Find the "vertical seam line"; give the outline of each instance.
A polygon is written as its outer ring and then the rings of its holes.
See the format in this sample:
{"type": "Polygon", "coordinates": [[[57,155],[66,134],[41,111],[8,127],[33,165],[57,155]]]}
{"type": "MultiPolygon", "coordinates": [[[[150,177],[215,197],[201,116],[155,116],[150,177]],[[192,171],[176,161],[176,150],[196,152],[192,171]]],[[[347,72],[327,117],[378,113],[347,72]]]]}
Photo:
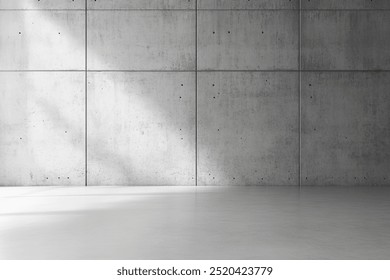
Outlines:
{"type": "Polygon", "coordinates": [[[88,19],[87,4],[87,0],[85,0],[85,113],[85,144],[85,185],[87,188],[88,184],[88,110],[88,67],[87,63],[88,55],[88,49],[87,40],[88,30],[87,25],[88,19]]]}
{"type": "Polygon", "coordinates": [[[299,67],[298,71],[299,79],[299,187],[301,190],[302,180],[302,0],[299,0],[299,27],[298,31],[299,35],[298,43],[299,47],[299,55],[298,53],[299,59],[298,63],[299,67]]]}
{"type": "Polygon", "coordinates": [[[195,0],[195,185],[198,186],[198,5],[197,0],[195,0]]]}

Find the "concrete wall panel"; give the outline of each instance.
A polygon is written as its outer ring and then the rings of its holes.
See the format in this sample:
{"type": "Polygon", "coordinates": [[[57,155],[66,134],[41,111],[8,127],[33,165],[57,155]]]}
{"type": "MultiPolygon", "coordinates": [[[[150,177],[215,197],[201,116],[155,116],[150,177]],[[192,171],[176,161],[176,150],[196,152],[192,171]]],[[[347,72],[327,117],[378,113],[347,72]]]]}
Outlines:
{"type": "Polygon", "coordinates": [[[94,11],[89,13],[88,20],[88,67],[92,70],[194,70],[195,64],[195,13],[191,12],[163,11],[94,11]]]}
{"type": "Polygon", "coordinates": [[[85,9],[85,0],[38,0],[40,1],[34,0],[0,0],[0,9],[85,9]]]}
{"type": "Polygon", "coordinates": [[[6,73],[2,72],[0,76],[0,95],[2,102],[0,102],[0,185],[83,185],[85,180],[84,165],[85,152],[84,145],[84,73],[6,73]]]}
{"type": "Polygon", "coordinates": [[[198,8],[201,9],[297,9],[299,4],[299,0],[258,0],[254,1],[242,0],[198,0],[198,8]]]}
{"type": "Polygon", "coordinates": [[[352,9],[390,9],[390,1],[386,0],[341,0],[343,1],[337,0],[303,0],[302,3],[302,9],[333,9],[337,10],[352,9]]]}
{"type": "Polygon", "coordinates": [[[390,69],[390,11],[373,12],[365,11],[313,11],[303,13],[302,24],[302,65],[304,70],[365,70],[390,69]]]}
{"type": "Polygon", "coordinates": [[[269,73],[220,72],[218,73],[199,73],[198,140],[198,179],[200,185],[294,185],[298,183],[299,146],[298,127],[299,122],[298,103],[298,73],[269,73]]]}
{"type": "Polygon", "coordinates": [[[0,70],[83,70],[85,63],[85,52],[84,48],[85,42],[85,21],[83,12],[75,11],[3,11],[0,11],[0,70]]]}
{"type": "Polygon", "coordinates": [[[88,8],[91,9],[195,9],[195,0],[147,0],[149,1],[141,0],[88,0],[88,8]]]}
{"type": "Polygon", "coordinates": [[[195,73],[150,73],[100,72],[98,73],[89,73],[88,102],[88,181],[90,185],[195,185],[195,179],[195,73]]]}
{"type": "Polygon", "coordinates": [[[298,69],[298,12],[292,11],[200,11],[198,17],[199,17],[198,38],[198,65],[200,70],[255,70],[298,69]]]}
{"type": "Polygon", "coordinates": [[[390,180],[390,112],[389,108],[390,100],[389,90],[390,86],[390,73],[337,73],[304,73],[302,83],[302,182],[307,185],[388,185],[390,180]]]}

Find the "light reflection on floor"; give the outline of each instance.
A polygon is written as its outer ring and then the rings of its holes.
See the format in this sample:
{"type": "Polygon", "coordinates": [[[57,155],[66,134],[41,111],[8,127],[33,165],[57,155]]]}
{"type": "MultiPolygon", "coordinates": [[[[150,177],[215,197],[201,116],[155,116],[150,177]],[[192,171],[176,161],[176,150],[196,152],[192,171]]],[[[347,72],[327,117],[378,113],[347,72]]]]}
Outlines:
{"type": "Polygon", "coordinates": [[[8,188],[0,188],[0,259],[390,259],[390,188],[360,187],[261,187],[72,187],[60,187],[8,188]]]}

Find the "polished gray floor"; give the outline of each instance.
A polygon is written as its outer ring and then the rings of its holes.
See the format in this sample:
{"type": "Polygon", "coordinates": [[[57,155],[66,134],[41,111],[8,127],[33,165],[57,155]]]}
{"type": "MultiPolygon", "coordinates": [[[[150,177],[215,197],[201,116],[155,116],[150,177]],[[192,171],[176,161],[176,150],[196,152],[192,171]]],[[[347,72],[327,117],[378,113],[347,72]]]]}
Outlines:
{"type": "Polygon", "coordinates": [[[370,187],[303,187],[122,187],[67,187],[11,188],[0,188],[0,259],[390,259],[390,188],[370,187]]]}

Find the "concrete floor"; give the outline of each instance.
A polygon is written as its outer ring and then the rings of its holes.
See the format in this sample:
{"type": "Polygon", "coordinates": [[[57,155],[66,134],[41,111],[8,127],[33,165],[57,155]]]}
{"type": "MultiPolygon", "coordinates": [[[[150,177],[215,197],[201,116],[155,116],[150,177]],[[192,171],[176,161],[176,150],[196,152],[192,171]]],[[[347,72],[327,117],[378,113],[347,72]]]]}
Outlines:
{"type": "Polygon", "coordinates": [[[390,188],[376,187],[305,187],[300,189],[296,187],[90,187],[26,187],[11,188],[0,188],[0,259],[390,259],[390,188]]]}

